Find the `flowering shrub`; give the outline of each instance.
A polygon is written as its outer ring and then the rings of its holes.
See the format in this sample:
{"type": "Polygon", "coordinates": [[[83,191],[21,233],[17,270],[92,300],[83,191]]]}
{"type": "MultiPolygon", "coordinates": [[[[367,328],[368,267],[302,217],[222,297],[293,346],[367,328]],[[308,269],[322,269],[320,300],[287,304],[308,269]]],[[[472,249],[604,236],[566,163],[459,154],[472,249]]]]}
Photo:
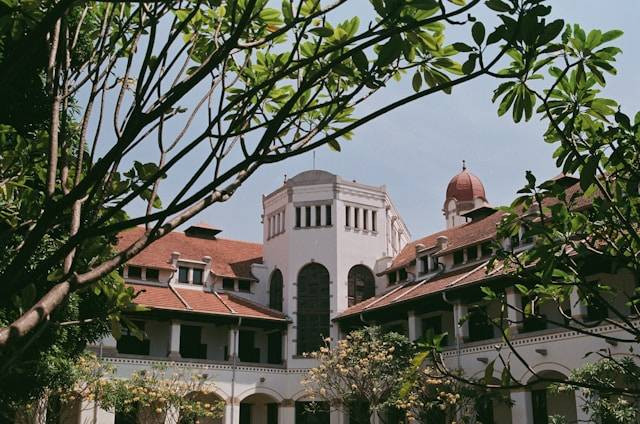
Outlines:
{"type": "Polygon", "coordinates": [[[464,383],[452,376],[444,375],[431,366],[422,363],[418,368],[405,374],[405,385],[400,391],[395,401],[397,408],[406,411],[406,416],[412,421],[421,423],[432,422],[490,424],[483,421],[483,409],[492,408],[492,402],[509,402],[506,396],[498,392],[486,391],[482,385],[475,386],[464,383]]]}
{"type": "MultiPolygon", "coordinates": [[[[71,371],[76,382],[73,386],[66,389],[58,389],[48,394],[49,402],[55,400],[59,414],[75,402],[82,400],[96,401],[102,408],[137,417],[138,422],[172,422],[197,423],[199,418],[219,418],[223,415],[224,402],[218,399],[212,390],[213,386],[205,375],[183,371],[171,372],[165,367],[155,366],[151,370],[138,372],[126,379],[116,378],[114,374],[115,368],[101,362],[93,354],[87,354],[79,359],[71,371]]],[[[34,416],[40,413],[37,405],[27,405],[27,416],[34,416]]],[[[47,415],[51,415],[53,411],[47,411],[47,415]]]]}
{"type": "Polygon", "coordinates": [[[114,409],[120,412],[137,415],[139,420],[143,422],[153,422],[169,420],[177,422],[178,418],[183,422],[196,422],[200,418],[217,418],[222,416],[224,402],[218,400],[213,393],[211,384],[204,375],[184,371],[169,373],[167,369],[162,367],[154,367],[150,371],[134,373],[129,379],[111,379],[105,384],[100,387],[100,395],[98,400],[101,406],[114,409]]]}
{"type": "MultiPolygon", "coordinates": [[[[631,353],[627,356],[605,356],[595,363],[589,364],[572,371],[568,380],[575,384],[567,384],[553,385],[552,389],[557,392],[578,390],[583,401],[583,411],[589,415],[591,420],[595,424],[640,424],[640,376],[639,355],[631,353]],[[590,385],[592,389],[582,388],[581,385],[590,385]]],[[[563,417],[551,417],[551,423],[564,423],[563,417]]]]}
{"type": "Polygon", "coordinates": [[[325,346],[307,356],[318,360],[318,366],[310,370],[303,382],[308,396],[320,401],[327,401],[335,408],[349,408],[361,403],[368,404],[369,414],[379,414],[391,405],[391,399],[402,383],[402,375],[414,354],[414,348],[407,338],[396,333],[384,333],[380,327],[371,327],[351,333],[331,347],[329,338],[325,342],[325,346]]]}
{"type": "Polygon", "coordinates": [[[369,327],[353,332],[332,346],[328,338],[322,349],[307,356],[318,360],[318,365],[309,371],[303,382],[308,396],[318,401],[329,402],[333,407],[349,410],[352,422],[369,423],[370,417],[376,415],[384,422],[391,422],[387,417],[388,412],[394,411],[414,422],[432,422],[463,423],[481,423],[481,411],[483,406],[492,407],[489,401],[502,400],[501,394],[460,382],[453,376],[445,376],[429,365],[425,354],[417,354],[415,346],[404,336],[396,333],[384,333],[380,327],[369,327]]]}

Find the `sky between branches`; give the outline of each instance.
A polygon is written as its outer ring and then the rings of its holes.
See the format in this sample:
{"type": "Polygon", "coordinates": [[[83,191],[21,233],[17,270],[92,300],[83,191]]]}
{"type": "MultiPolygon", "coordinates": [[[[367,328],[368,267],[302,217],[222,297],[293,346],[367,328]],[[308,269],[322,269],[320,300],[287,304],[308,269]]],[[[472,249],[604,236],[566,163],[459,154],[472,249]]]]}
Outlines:
{"type": "MultiPolygon", "coordinates": [[[[514,124],[508,116],[499,118],[490,99],[497,82],[486,77],[454,89],[452,96],[438,93],[398,109],[357,130],[352,141],[342,141],[342,152],[334,152],[327,147],[318,149],[315,154],[315,167],[370,185],[385,185],[408,226],[414,238],[442,229],[444,225],[442,210],[446,186],[450,178],[460,170],[462,159],[467,160],[468,169],[483,180],[489,201],[494,205],[508,204],[523,184],[525,170],[531,170],[543,179],[558,174],[551,157],[554,147],[543,142],[542,135],[546,126],[535,117],[528,123],[514,124]]],[[[637,0],[552,0],[553,19],[560,17],[569,23],[578,23],[585,29],[622,29],[626,34],[614,43],[624,50],[617,63],[618,76],[609,76],[605,96],[618,100],[628,114],[633,115],[640,107],[640,5],[637,0]]],[[[194,218],[192,222],[205,221],[222,229],[222,237],[262,242],[261,210],[261,196],[274,190],[282,184],[285,174],[290,177],[313,167],[313,154],[307,154],[265,167],[256,172],[228,202],[216,205],[194,218]]],[[[410,91],[410,75],[401,82],[388,87],[362,110],[362,114],[410,91]]],[[[350,14],[359,14],[364,21],[370,6],[364,4],[350,9],[350,14]]],[[[171,193],[177,190],[176,179],[170,179],[160,192],[171,193]]],[[[477,18],[483,19],[483,13],[476,13],[477,18]]],[[[141,212],[133,205],[131,212],[141,212]]],[[[485,21],[489,29],[494,22],[485,21]]]]}

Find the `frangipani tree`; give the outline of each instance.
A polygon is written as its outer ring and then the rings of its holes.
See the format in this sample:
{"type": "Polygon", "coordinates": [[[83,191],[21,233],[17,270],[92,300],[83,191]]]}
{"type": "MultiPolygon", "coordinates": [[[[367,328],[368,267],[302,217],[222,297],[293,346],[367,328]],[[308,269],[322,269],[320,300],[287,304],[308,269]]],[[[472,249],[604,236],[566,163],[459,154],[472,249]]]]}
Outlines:
{"type": "MultiPolygon", "coordinates": [[[[564,390],[576,390],[585,393],[588,411],[597,423],[607,418],[620,423],[637,421],[633,402],[640,394],[637,385],[627,383],[639,380],[635,346],[640,336],[637,319],[640,272],[640,224],[639,169],[640,113],[628,114],[615,100],[603,97],[602,92],[610,75],[616,75],[615,61],[621,50],[610,43],[622,35],[622,31],[585,30],[578,25],[564,27],[560,43],[554,43],[547,49],[552,53],[544,60],[529,68],[530,57],[514,51],[508,52],[513,62],[498,74],[520,73],[519,80],[502,83],[493,93],[499,116],[510,112],[515,123],[532,118],[536,114],[549,124],[543,140],[557,146],[553,156],[563,177],[540,181],[530,172],[526,172],[526,185],[518,192],[520,196],[508,207],[503,208],[506,214],[499,227],[498,240],[517,236],[534,241],[528,249],[514,251],[497,244],[493,266],[515,282],[516,291],[530,301],[523,306],[507,304],[505,291],[484,287],[485,300],[501,302],[503,320],[494,320],[506,347],[494,362],[489,362],[487,369],[502,368],[502,380],[498,383],[487,381],[485,386],[492,390],[521,389],[542,382],[556,384],[564,390]],[[513,310],[524,319],[533,319],[604,341],[613,346],[626,345],[627,353],[612,353],[607,348],[585,354],[591,364],[573,371],[566,381],[539,373],[511,341],[513,336],[507,328],[524,322],[506,319],[513,310]],[[628,276],[633,286],[621,284],[620,277],[607,281],[593,281],[593,275],[601,272],[628,276]],[[598,318],[572,315],[565,307],[581,305],[598,312],[598,318]],[[533,378],[524,382],[510,373],[513,365],[524,367],[533,378]],[[551,319],[539,311],[542,305],[554,308],[563,319],[551,319]],[[596,328],[603,324],[610,325],[615,332],[601,332],[596,328]],[[579,184],[568,191],[568,180],[579,184]]],[[[433,352],[440,372],[464,380],[447,366],[434,345],[433,352]]]]}
{"type": "MultiPolygon", "coordinates": [[[[258,168],[327,144],[335,149],[360,126],[393,109],[439,91],[450,92],[453,87],[491,72],[508,51],[519,51],[530,59],[553,51],[546,46],[560,33],[562,21],[546,22],[550,9],[542,0],[449,0],[371,0],[372,21],[362,24],[357,17],[335,23],[334,12],[349,7],[354,1],[286,0],[277,5],[265,0],[183,0],[166,2],[82,1],[63,0],[56,2],[3,2],[10,18],[0,29],[3,51],[0,73],[3,97],[15,87],[21,76],[41,71],[48,91],[48,124],[37,134],[48,155],[37,174],[25,175],[12,167],[2,177],[4,202],[8,205],[3,223],[6,233],[0,292],[4,308],[12,308],[10,299],[20,297],[25,285],[33,284],[38,294],[25,311],[11,313],[0,332],[0,350],[7,356],[73,292],[85,287],[114,270],[150,244],[212,204],[226,201],[258,168]],[[410,72],[415,92],[359,117],[357,108],[392,81],[410,72]],[[88,247],[111,242],[118,231],[143,223],[148,230],[128,248],[103,261],[88,247]],[[192,170],[171,199],[159,200],[160,183],[173,177],[177,168],[192,170]],[[471,25],[473,43],[445,42],[444,33],[447,24],[471,25]],[[483,5],[500,14],[502,24],[490,32],[470,14],[483,5]],[[41,258],[36,255],[44,237],[60,231],[53,249],[41,258]],[[123,209],[139,202],[145,203],[142,214],[129,217],[123,209]]],[[[36,135],[5,127],[5,140],[11,145],[36,135]]],[[[516,73],[499,78],[519,78],[516,73]]]]}
{"type": "Polygon", "coordinates": [[[309,397],[319,401],[328,402],[331,406],[344,412],[366,410],[365,417],[359,418],[367,420],[374,416],[384,420],[384,412],[390,407],[394,406],[393,401],[394,396],[402,384],[403,377],[415,353],[414,347],[405,336],[395,333],[384,333],[380,327],[368,327],[361,330],[354,331],[331,346],[330,339],[319,351],[310,353],[308,357],[318,360],[318,366],[310,370],[302,382],[309,397]]]}
{"type": "Polygon", "coordinates": [[[93,408],[94,404],[104,409],[130,417],[137,422],[152,422],[177,423],[206,418],[222,418],[225,403],[215,395],[212,376],[182,369],[175,370],[160,366],[155,366],[148,370],[136,372],[128,378],[116,377],[115,367],[100,361],[94,354],[86,354],[78,359],[70,371],[73,375],[74,381],[70,386],[57,388],[48,392],[46,396],[18,411],[17,418],[32,422],[66,422],[77,418],[76,414],[84,408],[93,408]]]}

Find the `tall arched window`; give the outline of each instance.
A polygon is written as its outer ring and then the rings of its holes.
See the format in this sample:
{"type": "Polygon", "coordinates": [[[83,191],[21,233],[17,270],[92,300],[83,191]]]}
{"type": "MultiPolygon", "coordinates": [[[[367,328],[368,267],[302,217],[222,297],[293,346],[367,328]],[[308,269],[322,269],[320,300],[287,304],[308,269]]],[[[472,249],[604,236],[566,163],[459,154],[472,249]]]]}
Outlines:
{"type": "Polygon", "coordinates": [[[283,311],[283,277],[281,272],[279,269],[275,269],[271,276],[269,290],[269,304],[270,308],[275,309],[279,311],[283,311]]]}
{"type": "Polygon", "coordinates": [[[301,355],[306,352],[316,351],[321,347],[323,338],[329,337],[330,323],[330,279],[328,270],[323,265],[312,263],[303,267],[299,273],[297,283],[297,354],[301,355]]]}
{"type": "Polygon", "coordinates": [[[365,265],[356,265],[351,268],[348,274],[348,305],[352,306],[375,295],[375,281],[372,273],[365,265]]]}

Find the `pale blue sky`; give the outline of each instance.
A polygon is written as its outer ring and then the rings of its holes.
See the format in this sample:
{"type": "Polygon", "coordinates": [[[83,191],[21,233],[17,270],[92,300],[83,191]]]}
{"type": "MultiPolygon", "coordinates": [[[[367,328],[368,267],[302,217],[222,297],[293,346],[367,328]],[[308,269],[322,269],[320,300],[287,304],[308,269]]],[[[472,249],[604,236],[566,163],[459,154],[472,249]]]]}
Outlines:
{"type": "MultiPolygon", "coordinates": [[[[499,118],[490,99],[497,82],[487,77],[456,89],[451,96],[441,94],[430,96],[399,109],[357,130],[352,141],[342,143],[342,152],[338,153],[323,147],[316,151],[316,167],[371,185],[385,185],[415,238],[441,229],[445,224],[441,213],[446,186],[450,178],[460,170],[462,159],[467,161],[469,169],[483,181],[489,201],[495,205],[507,204],[523,184],[525,170],[532,170],[543,179],[558,174],[551,156],[554,147],[544,143],[541,138],[545,125],[538,121],[516,125],[507,117],[499,118]]],[[[561,17],[570,23],[579,23],[586,29],[622,29],[626,34],[615,43],[624,50],[618,62],[619,76],[610,78],[605,94],[621,102],[625,111],[634,113],[640,109],[640,54],[637,49],[640,38],[640,2],[636,0],[553,0],[554,16],[561,17]]],[[[222,237],[261,241],[262,229],[260,224],[261,196],[279,187],[285,174],[291,176],[312,167],[312,153],[279,163],[263,167],[227,203],[214,206],[194,218],[194,222],[203,220],[222,229],[222,237]]],[[[378,98],[370,108],[410,90],[408,80],[387,89],[384,98],[378,98]]],[[[357,8],[350,13],[360,13],[357,8]]]]}

